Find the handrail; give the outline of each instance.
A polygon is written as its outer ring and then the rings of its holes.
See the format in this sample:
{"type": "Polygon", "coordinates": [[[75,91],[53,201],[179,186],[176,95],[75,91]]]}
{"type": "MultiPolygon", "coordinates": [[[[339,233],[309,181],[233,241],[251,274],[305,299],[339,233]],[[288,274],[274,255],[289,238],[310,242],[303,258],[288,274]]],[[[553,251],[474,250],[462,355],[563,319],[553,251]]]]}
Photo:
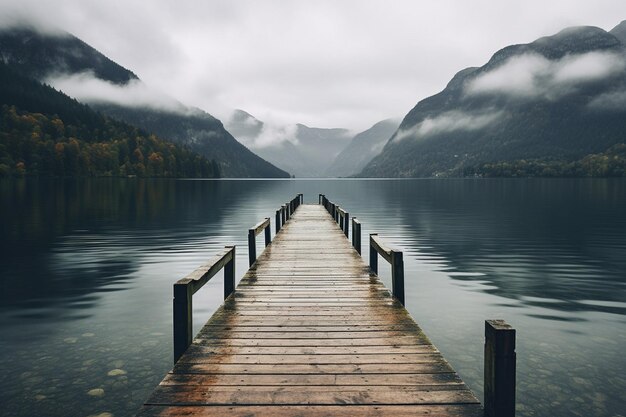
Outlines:
{"type": "Polygon", "coordinates": [[[299,193],[291,200],[282,205],[279,210],[276,211],[276,234],[288,220],[295,211],[304,201],[302,193],[299,193]]]}
{"type": "MultiPolygon", "coordinates": [[[[379,238],[377,234],[370,234],[370,244],[376,251],[379,254],[388,262],[391,262],[392,249],[386,246],[383,241],[379,238]]],[[[375,265],[372,269],[377,273],[377,259],[374,264],[375,265]]]]}
{"type": "MultiPolygon", "coordinates": [[[[226,246],[224,250],[212,258],[208,262],[175,283],[173,287],[174,298],[173,303],[173,327],[174,349],[174,362],[176,363],[191,344],[193,336],[192,298],[195,293],[223,268],[224,272],[224,299],[228,298],[235,290],[235,265],[236,253],[235,246],[226,246]]],[[[265,232],[265,247],[271,243],[271,225],[270,218],[266,218],[248,230],[249,258],[250,266],[256,261],[256,235],[265,232]]],[[[304,200],[303,195],[300,193],[276,211],[276,234],[304,200]]]]}
{"type": "Polygon", "coordinates": [[[405,305],[404,274],[403,252],[386,247],[382,241],[378,238],[377,234],[370,234],[370,267],[374,273],[378,274],[378,254],[380,254],[385,260],[391,264],[392,274],[392,293],[397,300],[403,305],[405,305]]]}
{"type": "Polygon", "coordinates": [[[248,242],[249,264],[250,267],[256,260],[256,236],[263,231],[265,231],[265,245],[266,247],[270,244],[271,240],[271,225],[270,218],[268,217],[254,226],[248,230],[248,242]]]}
{"type": "Polygon", "coordinates": [[[339,207],[338,210],[339,225],[347,238],[349,235],[349,222],[350,216],[348,212],[343,209],[344,208],[339,207]]]}
{"type": "Polygon", "coordinates": [[[224,300],[235,290],[235,259],[236,255],[235,246],[226,246],[224,250],[215,256],[206,264],[198,268],[194,271],[176,282],[173,287],[174,298],[173,301],[173,327],[174,349],[174,362],[176,363],[192,342],[193,322],[192,311],[192,301],[193,295],[224,267],[224,300]]]}
{"type": "Polygon", "coordinates": [[[324,206],[339,226],[347,238],[349,235],[349,231],[350,217],[349,213],[335,203],[328,200],[324,194],[319,194],[318,200],[320,204],[324,206]]]}

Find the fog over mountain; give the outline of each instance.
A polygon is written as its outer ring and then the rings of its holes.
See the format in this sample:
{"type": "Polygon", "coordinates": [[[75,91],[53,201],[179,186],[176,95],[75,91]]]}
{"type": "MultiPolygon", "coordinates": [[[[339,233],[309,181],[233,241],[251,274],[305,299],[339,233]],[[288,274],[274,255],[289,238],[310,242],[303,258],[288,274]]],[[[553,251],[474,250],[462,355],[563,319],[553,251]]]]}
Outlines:
{"type": "Polygon", "coordinates": [[[62,31],[44,33],[30,27],[0,28],[0,59],[20,73],[51,85],[71,96],[115,118],[154,133],[168,140],[184,145],[219,164],[222,176],[231,177],[287,177],[288,174],[255,155],[233,138],[224,128],[220,121],[199,108],[188,106],[143,83],[135,74],[111,60],[73,35],[62,31]]]}
{"type": "Polygon", "coordinates": [[[332,177],[347,177],[359,174],[364,167],[376,156],[381,152],[384,146],[400,124],[400,119],[387,119],[377,123],[365,131],[358,134],[353,138],[348,146],[336,157],[331,165],[326,171],[326,175],[332,177]]]}
{"type": "Polygon", "coordinates": [[[626,143],[626,47],[621,39],[626,31],[623,22],[610,32],[590,26],[567,28],[552,36],[543,37],[531,43],[508,46],[495,53],[486,65],[464,69],[457,73],[442,92],[422,100],[408,113],[381,153],[363,169],[362,175],[370,177],[411,177],[454,176],[492,174],[504,166],[504,175],[551,175],[554,167],[571,166],[562,175],[582,175],[576,161],[608,151],[612,155],[611,146],[626,143]],[[511,171],[506,164],[517,167],[511,171]]]}
{"type": "Polygon", "coordinates": [[[352,138],[352,133],[346,129],[336,128],[329,129],[309,127],[302,124],[288,125],[260,121],[250,114],[242,110],[236,110],[226,122],[226,129],[235,137],[259,155],[279,167],[291,173],[297,177],[317,177],[326,176],[326,171],[336,157],[348,144],[352,138]]]}

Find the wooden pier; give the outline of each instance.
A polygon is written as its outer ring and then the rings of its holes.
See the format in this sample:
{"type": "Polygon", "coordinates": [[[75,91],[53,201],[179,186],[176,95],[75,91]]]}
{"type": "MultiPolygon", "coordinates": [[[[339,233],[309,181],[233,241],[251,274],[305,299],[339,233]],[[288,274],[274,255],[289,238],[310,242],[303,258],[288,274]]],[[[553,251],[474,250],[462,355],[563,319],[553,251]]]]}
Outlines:
{"type": "MultiPolygon", "coordinates": [[[[179,289],[175,291],[175,335],[178,339],[173,370],[166,376],[139,411],[139,416],[397,416],[482,416],[486,414],[480,403],[425,335],[398,299],[386,288],[360,255],[360,223],[358,227],[358,252],[347,238],[349,217],[345,211],[331,210],[329,204],[301,205],[299,196],[276,212],[278,234],[269,244],[270,221],[266,219],[250,230],[249,241],[254,248],[256,235],[265,232],[267,246],[258,258],[250,257],[252,265],[233,292],[235,248],[227,248],[224,253],[177,284],[179,289]],[[225,301],[191,343],[191,298],[193,293],[219,270],[225,266],[225,301]]],[[[375,241],[376,251],[392,258],[391,251],[375,241]]]]}

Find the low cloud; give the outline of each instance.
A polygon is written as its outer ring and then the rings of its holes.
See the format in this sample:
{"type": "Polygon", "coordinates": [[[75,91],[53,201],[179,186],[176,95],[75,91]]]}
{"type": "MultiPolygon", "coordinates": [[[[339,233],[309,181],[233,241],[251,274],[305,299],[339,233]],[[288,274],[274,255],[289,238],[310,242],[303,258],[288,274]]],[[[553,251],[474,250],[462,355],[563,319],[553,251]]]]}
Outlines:
{"type": "Polygon", "coordinates": [[[574,91],[583,84],[608,78],[623,72],[626,68],[626,61],[622,55],[608,52],[591,52],[583,54],[568,55],[558,60],[550,60],[537,53],[530,53],[510,58],[502,65],[470,81],[464,89],[467,96],[486,94],[503,94],[518,98],[541,98],[553,100],[574,91]]]}
{"type": "Polygon", "coordinates": [[[433,118],[427,118],[416,125],[406,130],[400,128],[393,141],[400,141],[409,138],[418,139],[437,134],[456,131],[470,131],[482,129],[495,122],[502,116],[502,112],[498,111],[490,111],[479,113],[469,113],[457,110],[446,112],[433,118]]]}
{"type": "Polygon", "coordinates": [[[286,142],[290,142],[295,145],[298,145],[297,132],[297,125],[284,125],[265,122],[262,130],[258,136],[253,139],[253,142],[250,146],[257,149],[280,145],[286,142]]]}
{"type": "Polygon", "coordinates": [[[625,89],[615,91],[599,95],[592,100],[588,105],[590,109],[595,110],[613,110],[626,111],[626,89],[625,89]]]}
{"type": "Polygon", "coordinates": [[[66,94],[82,102],[94,104],[114,104],[129,107],[149,108],[185,114],[192,114],[195,110],[187,107],[170,97],[152,89],[139,80],[132,80],[123,85],[113,83],[97,78],[92,71],[75,74],[56,74],[48,77],[46,82],[66,94]]]}

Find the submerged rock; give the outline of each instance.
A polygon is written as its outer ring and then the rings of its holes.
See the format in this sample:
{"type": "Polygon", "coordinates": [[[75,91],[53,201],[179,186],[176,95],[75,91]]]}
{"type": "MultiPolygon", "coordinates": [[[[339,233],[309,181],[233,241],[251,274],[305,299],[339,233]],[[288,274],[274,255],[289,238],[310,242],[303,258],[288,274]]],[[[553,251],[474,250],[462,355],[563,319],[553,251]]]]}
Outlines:
{"type": "Polygon", "coordinates": [[[126,375],[127,373],[125,370],[121,369],[112,369],[114,370],[110,370],[107,374],[109,376],[115,376],[126,375]]]}
{"type": "Polygon", "coordinates": [[[94,397],[100,397],[104,396],[105,392],[104,389],[100,388],[94,388],[96,389],[92,389],[87,392],[88,395],[94,397]]]}

